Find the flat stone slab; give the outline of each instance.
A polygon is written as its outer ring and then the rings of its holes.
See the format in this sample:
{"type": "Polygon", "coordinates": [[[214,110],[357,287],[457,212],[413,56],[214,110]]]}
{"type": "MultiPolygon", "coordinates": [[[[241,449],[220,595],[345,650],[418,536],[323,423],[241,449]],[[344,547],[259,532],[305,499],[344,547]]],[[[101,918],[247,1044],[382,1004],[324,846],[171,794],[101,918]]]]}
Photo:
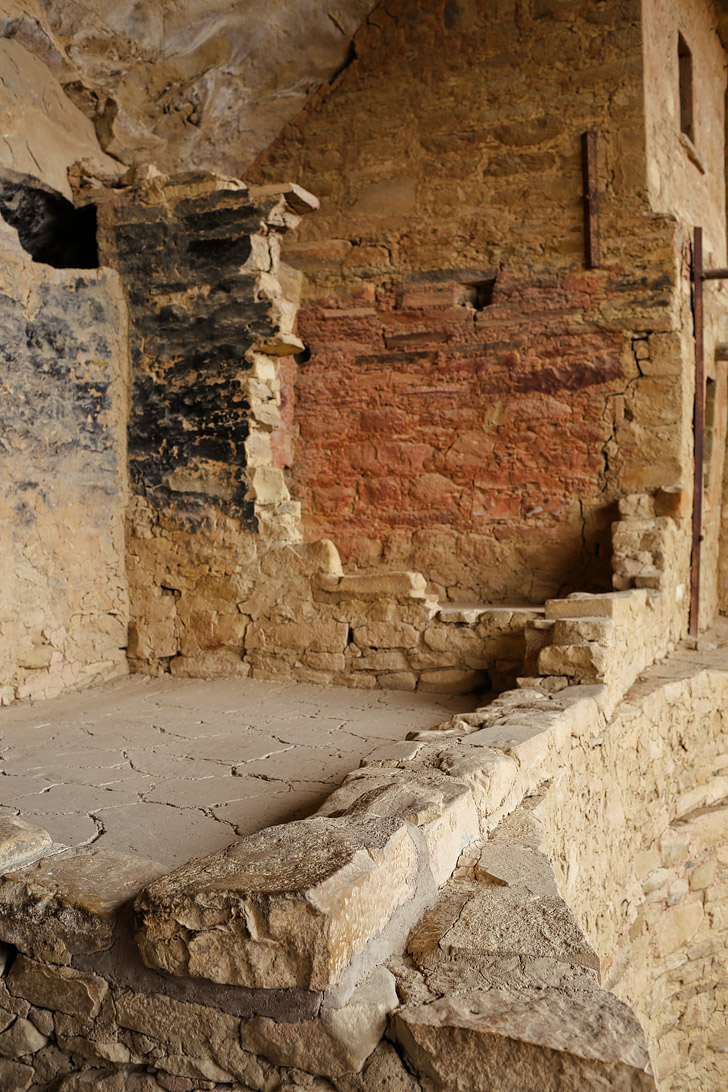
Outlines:
{"type": "Polygon", "coordinates": [[[0,815],[0,873],[23,865],[32,860],[36,859],[51,848],[53,841],[50,834],[44,829],[30,825],[22,820],[11,816],[0,815]]]}
{"type": "Polygon", "coordinates": [[[655,1087],[639,1023],[626,1005],[596,987],[593,1000],[569,997],[554,989],[526,993],[501,990],[483,990],[443,998],[429,1004],[406,1006],[394,1016],[392,1030],[417,1070],[430,1077],[435,1088],[457,1092],[520,1092],[546,1088],[566,1092],[602,1092],[609,1087],[631,1092],[654,1092],[655,1087]]]}
{"type": "Polygon", "coordinates": [[[268,829],[236,843],[220,854],[197,860],[151,884],[136,900],[137,942],[145,964],[171,974],[196,976],[227,984],[272,989],[299,987],[317,991],[334,985],[353,956],[386,927],[396,909],[414,897],[419,863],[417,850],[405,822],[379,818],[362,821],[321,817],[268,829]]]}
{"type": "MultiPolygon", "coordinates": [[[[47,831],[54,842],[72,846],[93,844],[150,858],[172,869],[193,858],[220,851],[236,839],[268,827],[311,815],[349,772],[383,743],[400,740],[414,728],[430,728],[457,711],[472,708],[472,698],[352,689],[252,679],[199,680],[135,677],[33,705],[18,703],[2,710],[1,810],[47,831]]],[[[32,852],[29,858],[0,860],[0,873],[39,856],[32,852]]],[[[17,839],[21,828],[11,827],[10,836],[17,839]]]]}
{"type": "Polygon", "coordinates": [[[30,955],[52,963],[68,964],[74,954],[101,951],[112,945],[118,911],[137,894],[143,886],[163,874],[165,868],[148,859],[95,847],[87,847],[44,858],[29,867],[9,872],[0,878],[0,938],[30,955]]]}

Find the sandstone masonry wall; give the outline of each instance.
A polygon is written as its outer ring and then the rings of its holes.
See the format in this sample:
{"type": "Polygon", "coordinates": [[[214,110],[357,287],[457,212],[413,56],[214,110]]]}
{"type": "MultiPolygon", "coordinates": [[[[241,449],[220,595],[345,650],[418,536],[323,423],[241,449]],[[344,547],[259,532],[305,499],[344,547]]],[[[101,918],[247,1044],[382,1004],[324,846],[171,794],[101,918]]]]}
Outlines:
{"type": "Polygon", "coordinates": [[[184,675],[236,674],[281,675],[315,682],[457,692],[513,685],[527,655],[525,630],[542,612],[537,608],[447,610],[427,594],[425,579],[416,572],[344,576],[336,548],[328,541],[300,545],[300,504],[291,501],[270,440],[280,425],[278,362],[303,345],[293,332],[296,313],[296,277],[279,260],[280,235],[315,205],[315,199],[293,185],[250,192],[241,182],[203,174],[170,179],[152,174],[144,181],[83,195],[97,201],[103,260],[119,268],[129,306],[132,370],[129,453],[132,499],[129,512],[127,564],[131,590],[130,661],[135,669],[184,675]]]}
{"type": "MultiPolygon", "coordinates": [[[[293,490],[304,504],[306,536],[325,534],[338,542],[344,562],[367,568],[401,565],[422,571],[439,594],[455,599],[529,597],[533,601],[574,588],[609,586],[609,527],[619,495],[691,484],[692,346],[689,330],[691,224],[655,214],[649,200],[641,7],[637,2],[592,6],[539,3],[504,9],[471,4],[419,5],[401,0],[377,8],[355,39],[355,60],[285,130],[252,171],[251,178],[293,177],[321,197],[322,209],[286,247],[286,254],[306,275],[307,302],[298,321],[313,357],[298,370],[293,490]],[[589,128],[598,132],[602,269],[584,273],[580,135],[589,128]]],[[[691,18],[701,26],[695,64],[714,17],[706,3],[691,18]]],[[[720,139],[711,131],[710,193],[723,184],[714,167],[720,139]]],[[[707,619],[713,614],[716,593],[707,587],[707,619]]],[[[717,238],[723,222],[716,212],[710,229],[717,238]]]]}
{"type": "MultiPolygon", "coordinates": [[[[715,32],[719,23],[716,5],[646,0],[643,8],[644,90],[645,99],[649,201],[657,213],[674,212],[690,234],[694,225],[702,226],[704,235],[704,262],[706,269],[726,266],[726,220],[724,151],[725,43],[715,32]],[[692,54],[692,138],[681,131],[678,59],[678,31],[692,54]]],[[[721,487],[726,439],[726,375],[718,346],[726,341],[726,286],[721,282],[705,282],[705,369],[708,385],[705,439],[702,564],[703,600],[706,622],[719,601],[717,582],[722,499],[721,487]]],[[[683,348],[686,367],[690,368],[692,348],[689,338],[683,348]]],[[[689,318],[684,329],[691,333],[689,318]]]]}

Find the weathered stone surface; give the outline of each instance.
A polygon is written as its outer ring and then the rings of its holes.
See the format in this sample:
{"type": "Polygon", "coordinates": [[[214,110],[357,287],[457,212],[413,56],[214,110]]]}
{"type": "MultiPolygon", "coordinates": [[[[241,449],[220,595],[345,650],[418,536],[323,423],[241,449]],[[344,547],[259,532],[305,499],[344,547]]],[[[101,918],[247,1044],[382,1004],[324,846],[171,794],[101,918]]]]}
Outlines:
{"type": "Polygon", "coordinates": [[[646,1092],[655,1088],[638,1023],[626,1007],[604,993],[602,1004],[589,1006],[550,991],[527,996],[494,990],[470,993],[403,1009],[393,1017],[393,1032],[413,1066],[432,1080],[434,1088],[459,1092],[520,1092],[545,1089],[561,1092],[583,1092],[613,1087],[646,1092]]]}
{"type": "Polygon", "coordinates": [[[92,124],[65,94],[59,80],[36,55],[17,40],[9,40],[5,37],[0,43],[1,63],[6,76],[0,89],[0,107],[8,121],[0,161],[1,166],[17,172],[34,175],[67,196],[71,196],[67,175],[68,167],[77,160],[85,159],[112,178],[122,172],[121,165],[102,153],[92,124]]]}
{"type": "Polygon", "coordinates": [[[444,750],[438,761],[438,767],[452,777],[459,779],[469,785],[476,801],[479,812],[483,820],[496,814],[514,787],[517,773],[517,764],[513,758],[493,748],[477,747],[477,748],[448,751],[444,750]]]}
{"type": "Polygon", "coordinates": [[[354,1075],[347,1075],[337,1080],[337,1088],[343,1092],[365,1092],[375,1089],[379,1092],[419,1092],[419,1083],[407,1069],[399,1055],[389,1042],[382,1040],[370,1057],[361,1073],[354,1075]]]}
{"type": "Polygon", "coordinates": [[[644,593],[628,591],[618,593],[614,592],[596,595],[581,593],[574,594],[564,599],[547,599],[544,609],[546,618],[558,619],[596,618],[615,619],[623,617],[633,603],[639,603],[644,593]]]}
{"type": "Polygon", "coordinates": [[[18,818],[2,815],[0,819],[0,874],[23,864],[27,861],[36,858],[49,849],[53,843],[50,834],[41,828],[35,827],[18,818]]]}
{"type": "Polygon", "coordinates": [[[114,927],[119,909],[135,895],[145,883],[161,875],[163,869],[148,859],[91,846],[86,849],[73,850],[44,859],[29,867],[8,873],[0,881],[0,935],[26,953],[55,963],[68,964],[73,953],[100,951],[112,944],[114,927]]]}
{"type": "Polygon", "coordinates": [[[552,896],[558,896],[558,890],[552,868],[546,856],[537,850],[524,845],[493,844],[487,843],[480,851],[475,870],[476,879],[483,883],[512,887],[522,887],[534,894],[552,896]]]}
{"type": "Polygon", "coordinates": [[[418,854],[405,825],[399,820],[380,819],[354,823],[336,819],[316,818],[302,822],[269,829],[236,843],[223,853],[193,862],[151,885],[136,899],[137,941],[145,963],[170,973],[206,977],[218,982],[265,988],[298,987],[317,989],[333,985],[354,954],[362,952],[368,941],[384,929],[395,910],[413,897],[418,854]]]}
{"type": "MultiPolygon", "coordinates": [[[[486,955],[514,954],[536,958],[546,957],[595,970],[599,969],[599,960],[571,911],[558,895],[532,894],[526,887],[487,886],[463,887],[457,914],[452,923],[442,922],[442,909],[437,907],[425,916],[410,940],[409,948],[419,962],[430,962],[444,953],[453,954],[461,951],[486,955]]],[[[459,898],[458,885],[453,885],[453,898],[459,898]]]]}
{"type": "Polygon", "coordinates": [[[241,1042],[245,1049],[262,1055],[277,1065],[295,1068],[333,1078],[359,1072],[383,1035],[389,1015],[398,1005],[394,976],[385,967],[377,967],[366,980],[358,985],[346,1005],[338,1009],[323,1009],[319,1019],[288,1024],[262,1019],[246,1020],[241,1027],[241,1042]]]}
{"type": "Polygon", "coordinates": [[[30,1087],[35,1075],[34,1067],[20,1062],[0,1057],[0,1084],[5,1092],[25,1092],[30,1087]]]}
{"type": "MultiPolygon", "coordinates": [[[[311,92],[331,77],[345,59],[348,40],[372,8],[372,0],[342,0],[332,20],[321,2],[290,5],[249,0],[241,7],[225,1],[212,12],[199,0],[187,0],[181,10],[162,4],[149,7],[140,15],[112,6],[105,0],[86,0],[72,11],[56,0],[44,5],[42,16],[29,17],[27,6],[8,4],[4,32],[36,50],[62,78],[74,103],[93,121],[104,147],[124,163],[155,162],[164,169],[185,169],[190,162],[229,174],[239,173],[266,146],[288,118],[300,110],[311,92]],[[139,57],[145,58],[144,77],[139,73],[139,57]]],[[[61,129],[67,115],[60,115],[56,127],[61,129]]],[[[49,125],[47,137],[58,139],[49,125]]]]}
{"type": "Polygon", "coordinates": [[[31,1021],[25,1018],[19,1017],[7,1029],[0,1033],[0,1055],[12,1058],[16,1058],[35,1053],[45,1046],[48,1041],[48,1037],[40,1032],[31,1021]]]}
{"type": "Polygon", "coordinates": [[[606,658],[602,649],[592,644],[570,644],[568,645],[548,645],[541,650],[538,657],[538,670],[545,675],[562,675],[594,678],[599,677],[603,674],[606,658]]]}
{"type": "Polygon", "coordinates": [[[47,965],[18,954],[8,977],[8,989],[15,995],[25,999],[42,1008],[54,1010],[85,1019],[95,1018],[108,991],[108,986],[105,980],[99,976],[74,970],[68,967],[47,965]]]}
{"type": "Polygon", "coordinates": [[[409,599],[422,599],[426,597],[426,580],[422,574],[415,572],[388,572],[376,574],[349,574],[338,577],[323,577],[320,584],[322,589],[333,596],[356,598],[367,600],[385,597],[409,599]]]}
{"type": "MultiPolygon", "coordinates": [[[[66,1076],[59,1086],[59,1092],[157,1092],[165,1086],[158,1083],[155,1076],[137,1067],[127,1067],[115,1069],[89,1067],[79,1072],[66,1076]]],[[[197,1083],[198,1088],[205,1087],[197,1083]]],[[[215,1087],[213,1083],[206,1087],[215,1087]]],[[[238,1092],[232,1088],[230,1092],[238,1092]]]]}
{"type": "MultiPolygon", "coordinates": [[[[0,620],[0,686],[8,687],[2,700],[51,698],[69,686],[124,675],[128,596],[124,557],[124,528],[126,465],[123,456],[126,396],[123,375],[127,353],[123,340],[125,319],[118,279],[111,270],[54,268],[33,259],[21,248],[16,231],[0,219],[0,248],[2,252],[0,336],[9,349],[0,363],[0,429],[4,437],[2,484],[0,488],[0,594],[3,604],[0,620]]],[[[73,250],[31,202],[29,227],[41,228],[38,236],[62,266],[65,253],[73,250]]],[[[21,187],[12,198],[5,179],[1,186],[5,213],[26,192],[21,187]]],[[[9,121],[23,115],[8,112],[9,121]]]]}
{"type": "Polygon", "coordinates": [[[683,948],[692,940],[699,928],[704,914],[703,905],[699,900],[668,908],[660,919],[657,928],[657,941],[658,951],[661,956],[666,956],[683,948]]]}
{"type": "MultiPolygon", "coordinates": [[[[225,1082],[235,1079],[254,1088],[262,1088],[264,1084],[264,1063],[240,1041],[241,1020],[211,1006],[175,1001],[161,994],[147,995],[124,990],[118,993],[115,1000],[117,1022],[121,1028],[133,1031],[158,1044],[162,1070],[173,1074],[225,1082]]],[[[134,1045],[133,1038],[128,1041],[134,1045]]]]}
{"type": "Polygon", "coordinates": [[[435,883],[441,884],[450,877],[462,849],[479,835],[479,815],[470,789],[455,780],[436,773],[408,773],[394,782],[391,775],[360,771],[349,776],[343,785],[328,798],[317,814],[359,817],[377,816],[385,818],[399,818],[416,825],[422,830],[427,848],[430,867],[435,883]]]}

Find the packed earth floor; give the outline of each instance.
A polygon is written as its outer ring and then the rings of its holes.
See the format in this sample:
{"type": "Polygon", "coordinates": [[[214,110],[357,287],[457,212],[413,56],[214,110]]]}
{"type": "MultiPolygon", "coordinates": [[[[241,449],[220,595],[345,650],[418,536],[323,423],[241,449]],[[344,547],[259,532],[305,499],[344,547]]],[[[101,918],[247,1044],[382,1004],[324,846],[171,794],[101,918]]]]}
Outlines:
{"type": "Polygon", "coordinates": [[[47,830],[57,842],[73,847],[95,843],[107,848],[139,853],[172,868],[194,857],[220,850],[240,836],[311,814],[361,760],[386,741],[404,739],[408,732],[434,727],[452,713],[473,708],[474,698],[322,687],[304,684],[241,679],[218,681],[180,680],[137,676],[85,692],[69,694],[37,705],[19,705],[3,711],[0,729],[0,813],[13,814],[47,830]]]}

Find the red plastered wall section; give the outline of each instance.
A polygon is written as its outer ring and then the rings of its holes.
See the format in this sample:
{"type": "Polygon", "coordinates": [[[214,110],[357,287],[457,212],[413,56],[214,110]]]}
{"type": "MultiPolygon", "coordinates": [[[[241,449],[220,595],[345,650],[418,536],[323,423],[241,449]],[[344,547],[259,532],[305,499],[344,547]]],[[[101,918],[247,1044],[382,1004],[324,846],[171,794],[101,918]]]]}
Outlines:
{"type": "Polygon", "coordinates": [[[363,567],[410,566],[423,570],[434,585],[454,598],[539,598],[573,586],[609,584],[604,536],[584,511],[605,503],[605,447],[614,429],[610,395],[620,383],[622,334],[598,325],[598,306],[609,285],[590,273],[514,276],[499,274],[490,302],[479,302],[473,289],[458,283],[407,286],[378,294],[366,288],[348,297],[315,302],[300,313],[299,330],[312,355],[297,375],[294,489],[303,503],[309,534],[333,537],[346,563],[363,567]]]}

